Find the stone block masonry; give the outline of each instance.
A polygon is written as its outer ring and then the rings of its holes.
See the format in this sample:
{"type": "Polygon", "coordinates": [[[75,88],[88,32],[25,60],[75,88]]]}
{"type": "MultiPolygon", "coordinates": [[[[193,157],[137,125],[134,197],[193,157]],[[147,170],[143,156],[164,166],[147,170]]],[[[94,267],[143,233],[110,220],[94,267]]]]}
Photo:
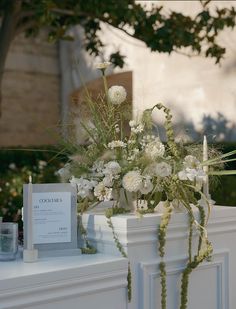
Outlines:
{"type": "Polygon", "coordinates": [[[58,60],[58,51],[57,46],[46,42],[46,33],[41,33],[39,37],[35,38],[26,38],[22,35],[16,38],[12,44],[7,60],[3,81],[2,90],[3,94],[2,111],[2,116],[0,119],[0,147],[19,146],[37,146],[55,143],[54,135],[49,132],[54,131],[59,123],[60,115],[60,78],[58,60]]]}

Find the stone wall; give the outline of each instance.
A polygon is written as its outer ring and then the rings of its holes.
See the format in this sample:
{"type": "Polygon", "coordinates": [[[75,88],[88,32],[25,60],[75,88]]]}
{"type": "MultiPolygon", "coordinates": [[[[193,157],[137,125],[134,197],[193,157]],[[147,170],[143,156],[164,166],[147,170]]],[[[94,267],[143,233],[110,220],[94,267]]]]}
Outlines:
{"type": "Polygon", "coordinates": [[[26,38],[22,35],[15,39],[8,55],[2,88],[3,92],[2,113],[0,120],[0,146],[6,147],[13,146],[35,146],[54,143],[54,137],[50,131],[53,131],[59,122],[60,81],[57,46],[47,43],[45,33],[41,33],[39,37],[35,38],[26,38]]]}

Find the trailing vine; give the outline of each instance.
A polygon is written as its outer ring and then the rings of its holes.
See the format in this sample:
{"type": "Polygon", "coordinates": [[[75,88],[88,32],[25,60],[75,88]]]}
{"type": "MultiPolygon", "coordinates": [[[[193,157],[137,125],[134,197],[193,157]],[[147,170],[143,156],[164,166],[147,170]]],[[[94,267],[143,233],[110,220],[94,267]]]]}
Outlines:
{"type": "MultiPolygon", "coordinates": [[[[119,240],[118,235],[116,234],[114,226],[112,221],[111,218],[114,215],[125,213],[129,212],[124,208],[120,207],[118,207],[108,208],[105,214],[107,218],[107,222],[109,227],[111,228],[114,241],[117,248],[121,254],[123,258],[128,258],[127,254],[125,251],[123,246],[119,240]]],[[[132,298],[132,278],[131,271],[130,262],[128,262],[128,268],[127,283],[128,297],[128,301],[130,302],[132,298]]]]}
{"type": "Polygon", "coordinates": [[[165,253],[166,233],[167,229],[171,216],[172,209],[170,206],[169,208],[170,204],[167,200],[165,207],[166,207],[166,212],[162,215],[160,224],[158,230],[158,235],[159,247],[158,249],[161,260],[160,264],[159,264],[161,283],[161,309],[166,309],[167,290],[166,277],[166,269],[165,262],[163,261],[165,253]]]}
{"type": "Polygon", "coordinates": [[[190,228],[188,244],[189,244],[188,252],[189,252],[188,262],[184,270],[183,270],[181,282],[181,296],[180,309],[187,309],[188,297],[189,276],[194,269],[205,260],[209,259],[213,251],[211,243],[210,243],[206,237],[205,232],[205,211],[203,207],[199,205],[197,205],[198,209],[199,209],[200,219],[200,225],[197,225],[198,231],[199,229],[199,234],[197,254],[195,255],[193,259],[192,258],[192,242],[193,226],[194,222],[192,216],[190,216],[189,227],[190,228]]]}
{"type": "Polygon", "coordinates": [[[83,225],[82,220],[82,215],[78,216],[78,228],[80,232],[81,236],[82,236],[84,241],[85,247],[81,247],[81,253],[84,254],[95,254],[97,253],[97,249],[89,243],[87,236],[87,232],[83,225]]]}
{"type": "Polygon", "coordinates": [[[187,265],[182,274],[181,293],[181,302],[180,309],[187,309],[188,296],[189,276],[192,271],[196,268],[197,268],[199,264],[206,260],[211,256],[212,252],[213,252],[211,243],[207,241],[206,244],[206,249],[204,250],[200,250],[199,254],[195,255],[193,261],[189,261],[187,264],[187,265]]]}

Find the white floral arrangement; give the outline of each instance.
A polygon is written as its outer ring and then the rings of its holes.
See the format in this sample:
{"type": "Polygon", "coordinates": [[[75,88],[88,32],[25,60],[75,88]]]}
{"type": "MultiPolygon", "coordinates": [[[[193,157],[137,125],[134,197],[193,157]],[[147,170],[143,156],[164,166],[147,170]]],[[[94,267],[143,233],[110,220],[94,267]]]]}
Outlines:
{"type": "MultiPolygon", "coordinates": [[[[186,212],[189,217],[189,247],[192,242],[192,235],[194,228],[199,234],[199,240],[198,249],[194,257],[190,257],[182,276],[181,297],[181,309],[187,309],[187,301],[188,277],[192,270],[211,256],[212,248],[207,236],[207,223],[210,211],[214,203],[211,199],[209,192],[209,176],[235,173],[235,171],[224,171],[219,169],[228,161],[227,157],[234,155],[236,151],[225,154],[220,154],[213,150],[206,151],[204,159],[202,153],[202,145],[185,145],[176,143],[171,120],[172,116],[170,110],[161,103],[156,104],[153,108],[145,110],[140,118],[133,120],[127,112],[130,106],[127,97],[126,89],[122,86],[112,86],[108,88],[105,72],[110,63],[101,63],[97,68],[101,71],[104,83],[104,95],[100,95],[96,101],[87,91],[87,104],[91,117],[92,127],[85,123],[81,123],[88,136],[87,140],[84,145],[68,144],[68,163],[58,172],[64,181],[68,181],[77,188],[79,213],[83,213],[102,202],[109,202],[106,214],[108,219],[113,215],[128,211],[133,211],[140,216],[157,211],[162,213],[162,219],[158,231],[158,244],[161,261],[160,265],[162,294],[162,309],[166,309],[166,285],[164,255],[165,234],[172,212],[186,212]],[[159,136],[153,135],[153,128],[152,113],[154,109],[163,111],[165,115],[166,143],[162,142],[159,136]],[[196,219],[195,211],[200,213],[200,220],[196,219]]],[[[127,256],[117,238],[115,238],[118,248],[123,256],[127,256]]],[[[113,227],[110,220],[109,225],[113,227]]],[[[193,249],[189,248],[189,252],[193,249]]]]}

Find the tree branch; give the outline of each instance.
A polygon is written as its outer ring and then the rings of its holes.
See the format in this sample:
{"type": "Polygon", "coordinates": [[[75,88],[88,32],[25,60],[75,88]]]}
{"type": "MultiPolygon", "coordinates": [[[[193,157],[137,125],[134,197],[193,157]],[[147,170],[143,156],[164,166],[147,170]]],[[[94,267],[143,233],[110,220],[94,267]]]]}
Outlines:
{"type": "Polygon", "coordinates": [[[16,31],[15,32],[15,36],[19,35],[19,34],[28,30],[37,26],[37,22],[34,20],[28,20],[27,22],[23,23],[17,27],[16,31]]]}

